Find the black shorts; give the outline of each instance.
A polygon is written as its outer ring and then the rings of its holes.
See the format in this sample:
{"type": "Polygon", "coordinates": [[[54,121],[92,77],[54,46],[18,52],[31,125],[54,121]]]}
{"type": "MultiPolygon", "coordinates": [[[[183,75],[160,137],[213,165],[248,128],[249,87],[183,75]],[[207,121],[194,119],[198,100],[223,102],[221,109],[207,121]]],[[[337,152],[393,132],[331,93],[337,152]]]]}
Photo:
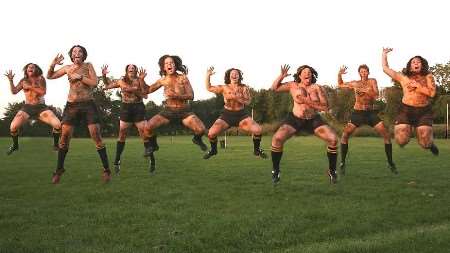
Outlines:
{"type": "Polygon", "coordinates": [[[145,107],[142,101],[139,103],[122,103],[121,105],[120,116],[120,120],[129,123],[133,123],[140,122],[145,120],[145,107]]]}
{"type": "Polygon", "coordinates": [[[406,105],[402,103],[398,114],[395,120],[395,124],[406,124],[411,125],[415,127],[424,125],[427,126],[432,126],[433,120],[433,116],[432,109],[431,105],[430,105],[423,107],[417,107],[406,105]]]}
{"type": "Polygon", "coordinates": [[[304,119],[296,117],[291,111],[286,118],[282,123],[282,125],[285,124],[292,126],[298,132],[302,131],[310,133],[314,133],[314,130],[319,127],[323,125],[327,125],[327,123],[323,121],[319,114],[316,114],[313,118],[309,119],[304,119]]]}
{"type": "Polygon", "coordinates": [[[351,115],[351,119],[350,119],[349,123],[351,123],[357,127],[359,127],[366,124],[372,127],[373,127],[382,121],[377,115],[377,111],[371,110],[354,110],[351,115]]]}
{"type": "Polygon", "coordinates": [[[74,102],[67,102],[63,114],[63,119],[61,123],[69,125],[76,125],[81,122],[85,122],[87,125],[100,123],[100,114],[98,109],[95,103],[91,100],[92,101],[74,102]]]}
{"type": "Polygon", "coordinates": [[[224,121],[231,127],[237,127],[241,121],[251,116],[244,110],[243,109],[238,111],[231,111],[226,109],[225,108],[223,112],[220,116],[219,119],[223,120],[224,121]]]}
{"type": "Polygon", "coordinates": [[[30,116],[31,119],[38,119],[40,115],[43,111],[50,110],[50,109],[47,105],[43,104],[38,104],[34,105],[28,104],[24,104],[22,108],[20,110],[26,113],[30,116]]]}
{"type": "Polygon", "coordinates": [[[186,107],[181,109],[175,110],[170,108],[164,107],[159,113],[159,115],[167,119],[171,122],[173,121],[177,121],[181,122],[184,119],[194,114],[192,111],[190,106],[188,106],[186,107]]]}

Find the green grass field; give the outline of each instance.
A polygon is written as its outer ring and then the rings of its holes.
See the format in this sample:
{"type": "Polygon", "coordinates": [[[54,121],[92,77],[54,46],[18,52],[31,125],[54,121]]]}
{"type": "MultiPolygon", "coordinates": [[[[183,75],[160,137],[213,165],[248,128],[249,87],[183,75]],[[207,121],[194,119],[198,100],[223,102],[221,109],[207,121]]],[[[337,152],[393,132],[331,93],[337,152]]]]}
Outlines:
{"type": "MultiPolygon", "coordinates": [[[[281,181],[275,188],[271,181],[271,161],[253,157],[250,137],[231,137],[228,150],[219,149],[219,155],[209,160],[203,160],[201,151],[191,143],[190,137],[176,137],[172,145],[170,137],[161,137],[159,143],[161,148],[157,153],[157,170],[155,175],[148,174],[147,163],[142,157],[142,143],[134,137],[128,140],[122,158],[122,173],[107,184],[101,182],[101,164],[92,141],[87,139],[73,139],[66,161],[66,171],[59,185],[51,185],[51,174],[55,167],[56,153],[51,150],[51,138],[20,138],[20,151],[8,157],[4,153],[10,142],[9,138],[0,138],[0,252],[240,252],[450,252],[450,141],[436,140],[441,152],[438,158],[421,149],[414,139],[404,150],[394,145],[394,157],[400,174],[394,176],[386,167],[382,138],[351,138],[346,176],[340,176],[338,185],[330,185],[325,174],[327,167],[325,144],[315,137],[296,137],[287,142],[281,166],[281,181]]],[[[115,151],[115,139],[107,139],[107,146],[111,164],[115,151]]],[[[270,150],[270,137],[263,137],[263,148],[270,150]]]]}

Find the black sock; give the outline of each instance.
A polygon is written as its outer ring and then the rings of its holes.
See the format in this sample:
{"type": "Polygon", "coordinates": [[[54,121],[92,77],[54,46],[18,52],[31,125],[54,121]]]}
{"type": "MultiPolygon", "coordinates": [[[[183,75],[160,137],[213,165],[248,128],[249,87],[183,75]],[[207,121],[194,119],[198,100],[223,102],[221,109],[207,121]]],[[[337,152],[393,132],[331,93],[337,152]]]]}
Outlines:
{"type": "Polygon", "coordinates": [[[332,172],[336,171],[337,155],[337,147],[327,147],[327,153],[329,164],[329,168],[332,172]]]}
{"type": "Polygon", "coordinates": [[[68,149],[63,149],[59,148],[58,151],[57,169],[58,170],[64,170],[64,163],[66,155],[68,151],[68,149]]]}
{"type": "Polygon", "coordinates": [[[116,149],[116,153],[115,160],[114,164],[118,164],[119,160],[120,162],[121,155],[123,151],[125,146],[125,142],[117,141],[116,149]]]}
{"type": "Polygon", "coordinates": [[[348,151],[348,144],[341,143],[341,162],[344,163],[345,163],[346,156],[348,151]]]}
{"type": "Polygon", "coordinates": [[[211,147],[211,151],[213,152],[217,152],[217,143],[218,141],[216,136],[214,139],[209,139],[211,147]]]}
{"type": "Polygon", "coordinates": [[[102,148],[97,150],[98,153],[102,161],[103,167],[106,170],[110,169],[109,168],[109,163],[106,150],[106,147],[104,147],[102,148]]]}
{"type": "Polygon", "coordinates": [[[55,147],[59,146],[58,145],[59,140],[60,136],[60,132],[54,132],[52,133],[53,135],[53,142],[55,147]]]}
{"type": "Polygon", "coordinates": [[[11,135],[13,142],[13,146],[14,148],[18,148],[19,147],[18,140],[18,136],[17,132],[15,133],[11,133],[11,135]]]}
{"type": "Polygon", "coordinates": [[[262,135],[254,135],[253,138],[254,150],[255,152],[259,151],[260,148],[261,138],[262,135]]]}
{"type": "Polygon", "coordinates": [[[151,143],[150,144],[150,140],[148,140],[144,141],[143,145],[144,143],[144,148],[147,148],[145,149],[149,148],[151,143]]]}
{"type": "Polygon", "coordinates": [[[385,144],[385,151],[387,159],[389,164],[391,165],[393,164],[392,153],[392,145],[390,142],[389,144],[385,144]]]}
{"type": "Polygon", "coordinates": [[[203,141],[202,140],[203,133],[199,134],[195,134],[194,136],[194,140],[195,139],[199,141],[203,141]]]}
{"type": "Polygon", "coordinates": [[[272,150],[271,152],[273,168],[273,171],[278,172],[280,171],[280,163],[282,156],[283,152],[281,151],[274,151],[272,150]]]}

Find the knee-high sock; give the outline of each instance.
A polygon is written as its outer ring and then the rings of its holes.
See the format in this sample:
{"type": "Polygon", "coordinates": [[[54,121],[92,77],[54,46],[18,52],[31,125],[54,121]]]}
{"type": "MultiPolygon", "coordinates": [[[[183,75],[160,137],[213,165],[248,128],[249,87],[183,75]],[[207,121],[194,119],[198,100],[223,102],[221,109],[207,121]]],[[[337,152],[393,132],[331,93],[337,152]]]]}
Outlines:
{"type": "Polygon", "coordinates": [[[271,157],[272,156],[273,171],[278,172],[276,171],[280,171],[280,163],[282,156],[283,153],[282,148],[273,147],[272,145],[271,157]]]}
{"type": "Polygon", "coordinates": [[[114,164],[118,164],[119,160],[120,162],[121,155],[123,151],[125,146],[125,142],[117,141],[116,150],[116,154],[114,164]]]}
{"type": "Polygon", "coordinates": [[[58,151],[57,169],[58,170],[64,170],[64,164],[66,155],[68,151],[68,149],[64,148],[66,149],[59,148],[58,151]]]}
{"type": "Polygon", "coordinates": [[[53,137],[53,144],[56,148],[58,145],[59,139],[61,134],[60,129],[54,129],[52,133],[53,137]]]}
{"type": "Polygon", "coordinates": [[[211,151],[216,152],[217,152],[217,141],[218,143],[217,137],[212,138],[214,139],[209,139],[211,147],[211,151]]]}
{"type": "Polygon", "coordinates": [[[10,134],[12,138],[13,142],[13,147],[17,148],[19,147],[18,140],[18,132],[11,132],[10,134]]]}
{"type": "Polygon", "coordinates": [[[97,150],[97,151],[101,159],[103,166],[103,167],[105,170],[109,170],[109,163],[106,150],[106,147],[104,147],[97,150]]]}
{"type": "Polygon", "coordinates": [[[337,147],[329,147],[328,145],[327,150],[327,155],[329,163],[329,167],[330,171],[336,171],[337,155],[337,147]]]}
{"type": "Polygon", "coordinates": [[[392,153],[392,145],[390,142],[389,144],[385,144],[385,151],[388,163],[391,164],[393,164],[392,153]]]}
{"type": "Polygon", "coordinates": [[[259,150],[260,148],[261,139],[262,135],[254,135],[253,138],[254,150],[255,152],[259,150]]]}
{"type": "Polygon", "coordinates": [[[341,143],[341,162],[344,163],[345,163],[346,156],[348,151],[348,144],[341,143]]]}

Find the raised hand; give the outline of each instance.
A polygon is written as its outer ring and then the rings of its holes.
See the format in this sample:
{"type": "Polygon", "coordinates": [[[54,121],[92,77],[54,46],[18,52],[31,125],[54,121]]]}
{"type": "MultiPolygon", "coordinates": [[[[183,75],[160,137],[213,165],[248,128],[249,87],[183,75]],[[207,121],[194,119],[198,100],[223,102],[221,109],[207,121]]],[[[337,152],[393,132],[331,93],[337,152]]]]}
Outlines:
{"type": "Polygon", "coordinates": [[[207,70],[207,76],[211,76],[215,74],[214,69],[213,65],[212,67],[211,65],[207,70]]]}
{"type": "Polygon", "coordinates": [[[392,51],[393,51],[393,48],[384,48],[383,46],[383,54],[387,54],[392,51]]]}
{"type": "Polygon", "coordinates": [[[8,79],[9,81],[13,81],[13,79],[15,75],[12,71],[13,70],[9,70],[4,74],[8,79]]]}
{"type": "Polygon", "coordinates": [[[139,79],[144,80],[147,75],[146,69],[145,69],[142,67],[140,67],[138,71],[138,77],[139,79]]]}
{"type": "Polygon", "coordinates": [[[103,65],[101,68],[102,72],[102,76],[105,76],[109,73],[108,66],[107,64],[103,65]]]}
{"type": "Polygon", "coordinates": [[[340,67],[339,74],[344,75],[342,74],[347,74],[347,68],[348,70],[347,66],[343,65],[340,67]]]}
{"type": "Polygon", "coordinates": [[[62,65],[63,63],[64,57],[63,55],[58,53],[56,57],[53,59],[52,64],[53,65],[62,65]]]}
{"type": "Polygon", "coordinates": [[[291,67],[287,64],[283,65],[281,67],[281,74],[282,78],[284,78],[290,75],[289,73],[288,75],[288,72],[290,68],[291,67]]]}

